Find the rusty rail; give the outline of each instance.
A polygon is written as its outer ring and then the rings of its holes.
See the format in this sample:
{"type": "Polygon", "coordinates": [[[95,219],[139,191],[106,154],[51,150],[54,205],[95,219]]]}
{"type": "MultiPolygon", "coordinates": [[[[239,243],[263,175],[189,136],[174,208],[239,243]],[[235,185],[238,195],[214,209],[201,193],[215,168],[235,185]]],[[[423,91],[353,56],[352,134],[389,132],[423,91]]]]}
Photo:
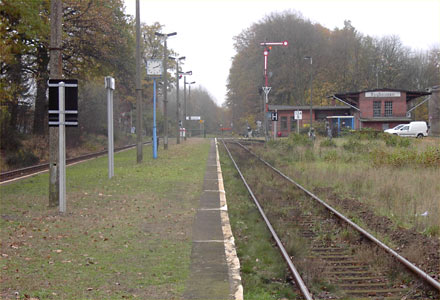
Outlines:
{"type": "Polygon", "coordinates": [[[290,257],[284,247],[282,243],[265,214],[257,199],[250,188],[232,156],[223,139],[222,142],[229,156],[241,178],[260,213],[263,218],[277,245],[293,276],[295,281],[304,297],[308,300],[312,300],[313,299],[308,289],[294,265],[290,257]]]}
{"type": "Polygon", "coordinates": [[[266,165],[285,179],[295,185],[305,193],[321,204],[329,211],[374,243],[381,248],[387,252],[404,265],[422,279],[424,280],[436,289],[440,291],[440,283],[425,272],[412,263],[392,249],[379,240],[367,231],[349,219],[325,202],[283,173],[279,170],[274,167],[264,160],[247,148],[240,143],[236,142],[241,147],[253,155],[266,165]]]}

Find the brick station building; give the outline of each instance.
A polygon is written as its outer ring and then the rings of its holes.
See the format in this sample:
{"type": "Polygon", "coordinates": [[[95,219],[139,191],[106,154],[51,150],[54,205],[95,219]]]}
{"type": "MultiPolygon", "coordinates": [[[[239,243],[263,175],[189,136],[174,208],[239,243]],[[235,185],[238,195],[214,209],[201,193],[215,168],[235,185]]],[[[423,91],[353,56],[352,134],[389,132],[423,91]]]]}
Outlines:
{"type": "MultiPolygon", "coordinates": [[[[269,105],[268,109],[271,112],[278,112],[278,120],[276,123],[277,128],[277,132],[281,134],[281,136],[288,136],[290,132],[296,132],[298,124],[300,129],[308,127],[310,123],[310,106],[300,106],[278,105],[269,105]],[[294,111],[302,111],[302,119],[298,121],[294,119],[294,111]]],[[[333,106],[312,106],[312,117],[313,122],[320,121],[325,121],[327,117],[336,116],[351,116],[351,110],[350,106],[346,105],[333,106]]],[[[275,124],[275,122],[270,122],[270,130],[273,131],[273,127],[275,124]]]]}
{"type": "Polygon", "coordinates": [[[382,130],[395,127],[399,124],[412,122],[412,118],[408,113],[412,105],[412,100],[423,96],[427,96],[431,94],[430,92],[412,91],[393,89],[376,89],[363,91],[338,94],[331,95],[331,97],[344,103],[351,107],[351,112],[354,117],[356,129],[365,128],[370,128],[378,130],[382,130]]]}
{"type": "MultiPolygon", "coordinates": [[[[341,102],[344,105],[320,106],[312,106],[312,118],[313,122],[320,121],[338,121],[338,127],[349,127],[353,129],[370,128],[381,131],[385,129],[392,128],[399,124],[412,122],[412,118],[408,113],[412,106],[412,101],[417,98],[430,95],[430,92],[412,91],[385,88],[383,89],[378,89],[354,92],[335,94],[329,97],[341,102]],[[343,123],[348,126],[340,126],[343,123]]],[[[277,132],[280,132],[282,136],[288,136],[289,133],[297,130],[297,122],[294,118],[294,111],[302,111],[302,120],[298,121],[300,129],[310,125],[310,106],[269,105],[269,112],[278,112],[278,120],[276,123],[277,132]]],[[[270,122],[271,132],[276,122],[270,122]]]]}

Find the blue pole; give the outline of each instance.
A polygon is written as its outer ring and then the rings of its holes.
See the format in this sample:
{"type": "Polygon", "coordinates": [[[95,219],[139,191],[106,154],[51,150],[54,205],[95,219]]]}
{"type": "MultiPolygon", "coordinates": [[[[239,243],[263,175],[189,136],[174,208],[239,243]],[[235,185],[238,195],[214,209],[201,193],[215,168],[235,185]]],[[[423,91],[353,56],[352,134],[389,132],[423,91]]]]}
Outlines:
{"type": "Polygon", "coordinates": [[[153,81],[154,85],[154,89],[153,94],[154,94],[153,101],[153,158],[156,159],[157,157],[157,144],[156,125],[156,80],[154,77],[153,81]]]}

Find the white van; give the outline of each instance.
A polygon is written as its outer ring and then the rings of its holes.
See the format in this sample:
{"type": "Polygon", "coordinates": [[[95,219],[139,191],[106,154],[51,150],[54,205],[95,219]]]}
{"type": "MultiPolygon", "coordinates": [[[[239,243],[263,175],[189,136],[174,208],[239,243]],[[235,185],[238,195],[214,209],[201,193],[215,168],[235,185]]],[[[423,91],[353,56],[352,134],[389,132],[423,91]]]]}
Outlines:
{"type": "Polygon", "coordinates": [[[404,126],[408,124],[400,124],[394,127],[395,128],[385,129],[384,132],[386,133],[393,134],[397,134],[397,132],[404,126]]]}
{"type": "Polygon", "coordinates": [[[404,137],[413,137],[422,138],[427,136],[428,134],[428,127],[425,121],[415,121],[413,122],[408,123],[410,124],[405,125],[399,129],[396,133],[398,135],[404,137]]]}

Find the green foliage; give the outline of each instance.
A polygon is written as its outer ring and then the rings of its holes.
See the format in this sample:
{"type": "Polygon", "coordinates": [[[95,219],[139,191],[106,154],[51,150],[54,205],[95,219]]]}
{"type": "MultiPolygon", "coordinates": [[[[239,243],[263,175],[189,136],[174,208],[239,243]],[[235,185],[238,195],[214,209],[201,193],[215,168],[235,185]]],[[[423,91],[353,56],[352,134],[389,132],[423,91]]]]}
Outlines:
{"type": "Polygon", "coordinates": [[[400,137],[396,135],[385,133],[384,133],[379,136],[385,141],[385,142],[387,146],[392,147],[402,147],[407,148],[412,145],[411,140],[412,139],[401,137],[400,137]]]}
{"type": "Polygon", "coordinates": [[[334,140],[326,139],[324,140],[322,140],[319,145],[320,145],[321,148],[328,147],[337,147],[336,142],[335,144],[334,140]]]}
{"type": "Polygon", "coordinates": [[[9,166],[17,168],[25,167],[33,165],[35,165],[39,160],[32,152],[21,149],[15,152],[11,152],[6,158],[6,161],[9,166]]]}
{"type": "Polygon", "coordinates": [[[440,146],[436,147],[430,146],[425,149],[419,152],[415,149],[411,149],[398,148],[389,152],[384,149],[376,148],[371,151],[370,155],[372,162],[376,165],[387,165],[395,167],[412,166],[435,167],[440,167],[440,146]]]}
{"type": "Polygon", "coordinates": [[[350,137],[342,146],[345,150],[350,152],[357,153],[361,153],[366,151],[366,145],[362,143],[357,139],[352,137],[350,137]]]}
{"type": "Polygon", "coordinates": [[[291,133],[288,138],[288,144],[294,147],[297,146],[312,146],[313,144],[313,143],[308,137],[308,136],[301,134],[291,133]]]}

